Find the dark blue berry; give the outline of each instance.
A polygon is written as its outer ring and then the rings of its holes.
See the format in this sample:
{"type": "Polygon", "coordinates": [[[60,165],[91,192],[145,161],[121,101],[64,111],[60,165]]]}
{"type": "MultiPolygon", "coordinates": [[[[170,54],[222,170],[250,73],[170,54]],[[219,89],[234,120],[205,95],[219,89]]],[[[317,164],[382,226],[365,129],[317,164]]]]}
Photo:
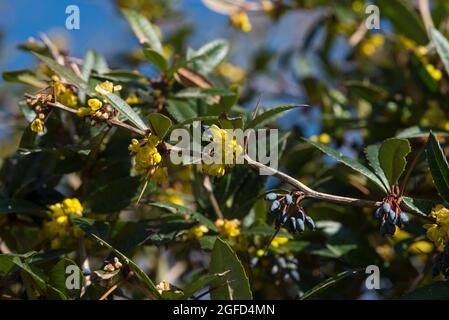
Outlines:
{"type": "Polygon", "coordinates": [[[388,213],[391,209],[391,207],[389,203],[385,202],[384,204],[383,202],[382,208],[384,212],[388,213]]]}
{"type": "Polygon", "coordinates": [[[279,270],[279,269],[278,265],[273,265],[272,270],[271,268],[271,273],[274,274],[276,274],[279,270]]]}
{"type": "Polygon", "coordinates": [[[290,274],[292,278],[296,281],[300,281],[300,275],[296,270],[292,270],[291,272],[290,270],[290,274]]]}
{"type": "Polygon", "coordinates": [[[305,228],[304,222],[305,221],[299,218],[297,218],[296,221],[296,228],[298,231],[299,232],[303,232],[305,228]]]}
{"type": "Polygon", "coordinates": [[[400,211],[402,212],[399,213],[398,220],[401,224],[406,225],[409,223],[409,219],[408,215],[404,212],[400,211]]]}
{"type": "Polygon", "coordinates": [[[281,268],[285,269],[287,266],[287,264],[285,258],[281,257],[279,258],[278,259],[278,263],[281,268]]]}
{"type": "Polygon", "coordinates": [[[289,205],[293,203],[293,197],[289,194],[287,194],[285,198],[286,203],[289,205]]]}
{"type": "Polygon", "coordinates": [[[305,223],[308,228],[313,231],[315,230],[315,224],[313,220],[310,216],[306,216],[305,219],[305,223]]]}
{"type": "Polygon", "coordinates": [[[391,223],[395,223],[396,219],[396,213],[392,210],[390,210],[388,214],[388,219],[391,223]]]}
{"type": "Polygon", "coordinates": [[[272,192],[267,194],[266,193],[265,199],[269,201],[273,201],[277,199],[277,194],[276,194],[272,192]]]}
{"type": "Polygon", "coordinates": [[[384,208],[380,207],[378,208],[377,208],[374,214],[374,217],[377,219],[381,218],[384,213],[383,209],[384,208]]]}
{"type": "Polygon", "coordinates": [[[276,200],[274,201],[273,202],[270,208],[271,213],[272,212],[277,211],[275,210],[279,209],[280,205],[280,202],[276,200]]]}
{"type": "Polygon", "coordinates": [[[290,220],[290,228],[291,232],[295,232],[296,230],[296,219],[294,217],[290,217],[289,222],[290,220]]]}

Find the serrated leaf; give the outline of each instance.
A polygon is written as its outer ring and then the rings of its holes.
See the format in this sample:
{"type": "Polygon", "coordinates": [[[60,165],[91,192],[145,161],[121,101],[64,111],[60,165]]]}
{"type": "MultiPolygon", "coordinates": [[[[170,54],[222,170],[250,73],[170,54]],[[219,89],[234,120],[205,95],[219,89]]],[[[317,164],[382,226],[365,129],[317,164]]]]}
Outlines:
{"type": "Polygon", "coordinates": [[[365,176],[373,182],[378,186],[385,192],[387,192],[386,188],[383,185],[381,180],[370,170],[358,161],[342,154],[342,153],[335,150],[321,143],[312,141],[307,139],[303,139],[307,142],[333,158],[365,176]]]}
{"type": "Polygon", "coordinates": [[[415,212],[419,214],[427,216],[431,213],[432,209],[436,204],[437,206],[437,202],[433,200],[416,198],[407,197],[403,197],[402,200],[407,206],[415,212]]]}
{"type": "Polygon", "coordinates": [[[193,50],[189,50],[187,59],[190,60],[189,65],[194,69],[204,74],[207,74],[216,68],[224,59],[228,53],[229,49],[229,45],[227,41],[223,39],[216,39],[204,45],[196,51],[193,50]]]}
{"type": "Polygon", "coordinates": [[[148,204],[148,205],[173,211],[178,212],[183,214],[192,216],[195,220],[209,228],[209,229],[214,231],[218,231],[216,227],[212,221],[200,213],[192,210],[186,207],[171,203],[167,202],[153,202],[148,204]]]}
{"type": "Polygon", "coordinates": [[[307,107],[307,105],[284,105],[286,106],[281,106],[270,108],[254,118],[247,126],[247,128],[254,128],[258,126],[262,126],[269,122],[273,120],[273,118],[279,115],[284,112],[295,108],[302,107],[307,107]]]}
{"type": "Polygon", "coordinates": [[[103,90],[100,92],[104,95],[111,105],[111,106],[117,110],[138,128],[141,130],[147,130],[148,128],[146,125],[136,112],[122,99],[117,95],[103,90]]]}
{"type": "Polygon", "coordinates": [[[440,195],[444,200],[449,201],[449,168],[447,160],[443,151],[434,134],[430,133],[427,144],[426,151],[429,168],[431,174],[435,185],[440,195]]]}
{"type": "Polygon", "coordinates": [[[171,119],[164,115],[159,113],[153,113],[148,116],[152,131],[153,132],[161,139],[163,139],[172,126],[172,122],[171,119]]]}
{"type": "Polygon", "coordinates": [[[152,49],[161,54],[163,52],[161,43],[159,38],[154,28],[147,18],[141,15],[137,12],[133,10],[129,9],[122,9],[122,12],[128,21],[131,27],[138,39],[141,44],[148,44],[152,49]]]}
{"type": "Polygon", "coordinates": [[[155,50],[150,48],[144,48],[144,54],[146,59],[160,70],[161,72],[166,73],[168,68],[168,63],[164,56],[162,54],[155,50]]]}
{"type": "Polygon", "coordinates": [[[211,254],[210,273],[221,273],[229,271],[230,272],[226,275],[227,283],[226,287],[220,287],[212,291],[211,294],[212,299],[217,300],[217,299],[224,300],[237,300],[246,299],[244,300],[252,299],[252,293],[250,289],[249,280],[243,267],[240,261],[228,243],[219,238],[217,238],[211,254]]]}
{"type": "Polygon", "coordinates": [[[433,28],[431,30],[431,34],[432,40],[441,59],[442,60],[445,67],[446,72],[449,74],[449,41],[437,30],[433,28]]]}
{"type": "Polygon", "coordinates": [[[36,53],[34,53],[37,57],[45,63],[50,69],[60,76],[64,78],[72,84],[84,91],[88,94],[93,94],[93,93],[87,82],[79,77],[71,70],[66,67],[61,65],[54,60],[46,56],[36,53]]]}
{"type": "Polygon", "coordinates": [[[388,181],[390,186],[394,186],[402,174],[406,166],[406,156],[410,153],[411,149],[409,142],[405,139],[391,138],[384,141],[380,147],[379,152],[379,162],[382,169],[388,181]]]}
{"type": "Polygon", "coordinates": [[[366,157],[370,165],[374,170],[374,171],[380,179],[387,190],[390,190],[389,182],[388,181],[383,170],[382,169],[380,165],[379,158],[379,153],[380,145],[369,145],[365,150],[366,157]]]}

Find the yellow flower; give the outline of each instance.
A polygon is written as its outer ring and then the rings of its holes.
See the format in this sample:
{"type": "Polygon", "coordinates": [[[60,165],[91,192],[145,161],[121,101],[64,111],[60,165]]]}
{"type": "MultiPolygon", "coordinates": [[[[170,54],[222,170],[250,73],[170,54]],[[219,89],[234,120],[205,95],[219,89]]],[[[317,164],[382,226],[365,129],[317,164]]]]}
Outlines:
{"type": "Polygon", "coordinates": [[[113,93],[121,90],[123,88],[119,85],[115,85],[111,82],[110,81],[106,81],[102,83],[97,85],[95,89],[95,91],[101,95],[103,95],[106,93],[113,93]]]}
{"type": "Polygon", "coordinates": [[[237,219],[230,220],[226,219],[217,219],[215,223],[215,225],[218,229],[222,229],[221,230],[220,234],[224,237],[236,237],[240,235],[240,228],[239,230],[240,221],[237,219]]]}
{"type": "Polygon", "coordinates": [[[57,101],[69,107],[74,108],[76,107],[78,102],[78,98],[74,91],[70,88],[65,86],[60,82],[60,78],[58,76],[54,75],[52,77],[53,82],[52,85],[53,86],[57,101]]]}
{"type": "Polygon", "coordinates": [[[221,164],[203,164],[203,171],[207,174],[213,176],[221,177],[222,176],[225,174],[225,165],[221,164]]]}
{"type": "Polygon", "coordinates": [[[238,11],[230,15],[230,19],[233,26],[244,32],[250,32],[252,28],[249,18],[246,12],[242,11],[238,11]]]}
{"type": "Polygon", "coordinates": [[[271,243],[271,246],[277,248],[287,243],[290,240],[286,237],[276,236],[271,243]]]}
{"type": "Polygon", "coordinates": [[[362,41],[361,46],[361,52],[366,56],[370,56],[374,54],[377,50],[378,49],[383,46],[384,42],[384,36],[381,34],[375,34],[371,36],[362,41]]]}
{"type": "Polygon", "coordinates": [[[153,181],[161,183],[166,181],[168,179],[167,168],[158,166],[162,163],[162,157],[157,148],[157,147],[161,140],[155,135],[152,135],[147,138],[141,140],[133,139],[132,138],[131,143],[128,148],[135,156],[135,162],[134,167],[137,172],[141,175],[146,178],[151,178],[153,181]]]}
{"type": "Polygon", "coordinates": [[[62,206],[65,213],[69,215],[76,215],[81,216],[83,211],[83,208],[81,204],[77,198],[68,198],[63,201],[62,206]]]}
{"type": "Polygon", "coordinates": [[[246,74],[245,70],[230,63],[226,62],[224,62],[219,65],[217,69],[218,73],[223,76],[230,80],[231,82],[235,83],[239,83],[244,80],[246,74]]]}
{"type": "Polygon", "coordinates": [[[331,138],[329,134],[325,133],[323,133],[318,136],[315,135],[310,138],[310,140],[315,142],[319,142],[323,144],[329,144],[331,142],[331,138]]]}
{"type": "Polygon", "coordinates": [[[265,251],[262,249],[258,249],[256,253],[257,256],[260,257],[264,255],[265,251]]]}
{"type": "Polygon", "coordinates": [[[436,68],[431,64],[426,64],[425,67],[427,71],[432,78],[437,81],[441,80],[442,76],[442,71],[436,68]]]}
{"type": "Polygon", "coordinates": [[[363,11],[364,7],[364,3],[361,1],[357,0],[352,3],[352,7],[353,11],[359,13],[363,11]]]}
{"type": "Polygon", "coordinates": [[[173,203],[179,205],[184,205],[184,201],[183,200],[176,192],[173,188],[170,188],[166,189],[166,194],[164,195],[159,196],[159,200],[162,201],[173,203]]]}
{"type": "Polygon", "coordinates": [[[207,232],[208,234],[209,230],[206,226],[202,225],[197,225],[189,229],[187,234],[188,238],[200,240],[207,232]]]}
{"type": "Polygon", "coordinates": [[[408,248],[407,251],[413,254],[428,254],[432,252],[433,250],[433,245],[431,242],[423,240],[412,243],[408,248]]]}
{"type": "Polygon", "coordinates": [[[445,247],[449,242],[449,210],[441,205],[439,205],[433,209],[431,216],[436,219],[436,224],[425,224],[423,227],[427,230],[426,234],[428,239],[432,241],[438,251],[443,252],[445,247]]]}
{"type": "Polygon", "coordinates": [[[68,224],[68,216],[58,216],[60,217],[56,218],[56,223],[60,225],[64,226],[68,224]]]}
{"type": "Polygon", "coordinates": [[[30,127],[33,132],[40,133],[44,131],[44,126],[42,121],[38,118],[37,118],[33,120],[30,127]]]}
{"type": "Polygon", "coordinates": [[[132,93],[126,99],[126,103],[128,103],[130,105],[140,104],[143,103],[143,99],[139,98],[136,94],[132,93]]]}
{"type": "Polygon", "coordinates": [[[167,168],[165,167],[158,167],[155,171],[153,175],[152,174],[151,179],[157,183],[162,183],[167,181],[168,179],[168,175],[167,168]]]}
{"type": "Polygon", "coordinates": [[[88,104],[92,111],[96,111],[100,109],[101,108],[103,104],[99,99],[93,98],[88,100],[88,104]]]}
{"type": "Polygon", "coordinates": [[[261,2],[262,10],[265,12],[270,12],[272,11],[274,7],[273,3],[269,0],[262,0],[261,2]]]}
{"type": "Polygon", "coordinates": [[[89,109],[91,108],[81,107],[77,109],[77,116],[82,117],[84,117],[90,115],[91,109],[89,109]]]}

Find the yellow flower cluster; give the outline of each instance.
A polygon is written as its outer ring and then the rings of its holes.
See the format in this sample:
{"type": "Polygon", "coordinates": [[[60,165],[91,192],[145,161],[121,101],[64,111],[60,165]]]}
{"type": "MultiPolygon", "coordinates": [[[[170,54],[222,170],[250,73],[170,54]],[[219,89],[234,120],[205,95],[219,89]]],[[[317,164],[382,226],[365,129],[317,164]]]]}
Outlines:
{"type": "Polygon", "coordinates": [[[209,232],[209,230],[206,226],[199,224],[191,228],[187,231],[187,237],[190,239],[194,239],[198,240],[202,238],[205,234],[209,232]]]}
{"type": "Polygon", "coordinates": [[[232,159],[232,163],[235,163],[236,159],[242,154],[243,150],[242,146],[237,144],[236,140],[231,138],[230,134],[226,130],[222,129],[215,125],[210,126],[210,131],[212,134],[212,140],[215,144],[217,149],[221,152],[222,158],[219,164],[214,162],[208,164],[204,163],[203,166],[203,170],[206,174],[220,177],[224,175],[226,166],[232,166],[232,164],[224,164],[227,159],[232,159]]]}
{"type": "Polygon", "coordinates": [[[381,47],[382,47],[385,41],[384,37],[381,33],[377,33],[375,34],[367,37],[361,42],[360,49],[361,53],[366,56],[371,56],[381,47]]]}
{"type": "Polygon", "coordinates": [[[249,18],[246,12],[244,11],[236,11],[230,15],[230,20],[232,25],[238,29],[244,32],[250,32],[252,28],[249,18]]]}
{"type": "Polygon", "coordinates": [[[54,75],[52,77],[53,82],[52,84],[53,88],[56,98],[57,101],[69,107],[74,108],[77,106],[78,102],[78,98],[76,94],[71,88],[67,87],[60,82],[60,78],[58,76],[54,75]]]}
{"type": "Polygon", "coordinates": [[[125,101],[130,105],[134,105],[143,103],[143,99],[137,96],[136,94],[132,93],[127,97],[125,101]]]}
{"type": "Polygon", "coordinates": [[[270,245],[275,248],[277,248],[287,243],[290,240],[287,237],[275,236],[270,245]]]}
{"type": "Polygon", "coordinates": [[[167,188],[165,191],[165,194],[159,196],[159,200],[162,201],[168,202],[179,205],[183,206],[185,204],[183,198],[179,195],[175,189],[171,188],[167,188]]]}
{"type": "MultiPolygon", "coordinates": [[[[98,118],[102,118],[107,119],[109,118],[109,114],[112,110],[112,108],[102,110],[103,105],[106,101],[105,99],[101,100],[97,98],[92,98],[88,100],[88,107],[80,107],[77,111],[77,115],[81,117],[90,116],[94,116],[98,118]]],[[[120,91],[123,88],[119,85],[114,85],[111,81],[106,81],[96,86],[95,90],[100,96],[104,96],[108,93],[112,93],[120,91]]]]}
{"type": "Polygon", "coordinates": [[[78,199],[74,198],[67,198],[61,203],[54,204],[49,207],[52,212],[51,221],[46,222],[43,227],[43,234],[46,239],[51,239],[51,248],[59,248],[64,244],[82,235],[82,231],[77,227],[72,225],[69,217],[75,215],[82,216],[84,210],[78,199]]]}
{"type": "Polygon", "coordinates": [[[430,101],[428,102],[429,106],[423,117],[421,119],[420,124],[423,126],[434,126],[445,130],[449,130],[449,121],[448,121],[445,113],[435,101],[430,101]]]}
{"type": "Polygon", "coordinates": [[[151,135],[149,137],[141,140],[132,139],[128,149],[131,153],[135,154],[135,163],[134,167],[136,171],[146,179],[150,178],[154,181],[158,182],[162,182],[166,181],[168,177],[166,168],[160,166],[162,159],[162,157],[157,148],[160,142],[160,140],[157,136],[151,135]]]}
{"type": "Polygon", "coordinates": [[[431,216],[436,219],[436,224],[427,224],[423,227],[428,230],[426,234],[429,240],[433,242],[438,251],[443,252],[445,247],[449,242],[449,209],[448,209],[441,205],[437,205],[432,212],[431,216]]]}
{"type": "Polygon", "coordinates": [[[38,118],[37,118],[33,120],[30,126],[30,127],[33,132],[40,133],[44,131],[44,125],[42,120],[38,118]]]}
{"type": "Polygon", "coordinates": [[[229,219],[218,219],[215,221],[215,225],[219,230],[220,228],[220,235],[223,237],[228,238],[232,238],[236,237],[240,235],[240,230],[239,225],[240,227],[240,221],[237,219],[227,220],[229,219]]]}

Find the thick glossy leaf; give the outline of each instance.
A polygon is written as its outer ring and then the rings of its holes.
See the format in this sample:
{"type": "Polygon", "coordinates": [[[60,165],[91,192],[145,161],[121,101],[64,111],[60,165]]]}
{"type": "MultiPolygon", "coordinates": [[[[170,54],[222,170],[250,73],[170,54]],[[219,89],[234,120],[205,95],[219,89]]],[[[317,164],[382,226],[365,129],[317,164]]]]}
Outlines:
{"type": "Polygon", "coordinates": [[[181,213],[185,215],[189,215],[193,217],[195,220],[204,225],[208,227],[210,230],[217,231],[217,229],[212,221],[200,213],[192,210],[186,207],[171,203],[167,202],[152,202],[154,203],[149,203],[148,205],[173,211],[176,213],[181,213]]]}
{"type": "Polygon", "coordinates": [[[348,81],[343,84],[348,88],[348,90],[350,95],[358,98],[362,98],[368,101],[377,101],[385,98],[388,94],[388,92],[382,88],[378,86],[376,86],[371,83],[367,83],[360,81],[348,81]]]}
{"type": "Polygon", "coordinates": [[[164,56],[162,54],[155,50],[150,48],[144,48],[144,54],[146,59],[160,70],[161,72],[166,73],[168,68],[168,63],[164,56]]]}
{"type": "Polygon", "coordinates": [[[385,174],[380,165],[379,158],[379,153],[380,145],[369,145],[365,150],[366,157],[370,165],[374,170],[374,171],[380,179],[387,190],[391,189],[390,188],[388,180],[385,175],[385,174]]]}
{"type": "Polygon", "coordinates": [[[153,132],[161,139],[163,139],[172,126],[172,121],[166,116],[162,114],[158,113],[153,113],[148,116],[152,131],[153,132]]]}
{"type": "Polygon", "coordinates": [[[54,60],[46,56],[35,53],[35,55],[47,65],[51,69],[57,74],[65,79],[77,87],[89,94],[93,94],[93,93],[87,82],[79,77],[71,70],[66,67],[61,65],[54,60]]]}
{"type": "Polygon", "coordinates": [[[300,300],[304,300],[308,299],[317,294],[336,284],[340,281],[346,278],[354,275],[358,273],[360,270],[349,270],[340,273],[328,279],[327,279],[311,289],[304,293],[304,295],[300,297],[300,300]]]}
{"type": "Polygon", "coordinates": [[[8,82],[19,83],[27,84],[41,89],[47,87],[48,85],[46,82],[39,79],[37,77],[32,71],[28,70],[18,70],[16,71],[4,72],[3,75],[3,79],[8,82]]]}
{"type": "Polygon", "coordinates": [[[228,243],[219,238],[217,238],[211,254],[210,273],[221,273],[229,271],[230,272],[226,275],[227,285],[216,289],[211,292],[212,299],[229,300],[252,299],[252,293],[250,289],[249,280],[243,267],[240,261],[228,243]]]}
{"type": "Polygon", "coordinates": [[[437,206],[437,202],[433,200],[416,198],[407,197],[403,197],[402,200],[406,205],[416,213],[427,216],[431,213],[432,209],[436,204],[437,206]]]}
{"type": "Polygon", "coordinates": [[[373,172],[356,160],[342,154],[342,153],[335,150],[321,143],[312,141],[304,139],[309,143],[328,155],[334,158],[338,161],[346,165],[365,176],[373,182],[378,186],[385,192],[387,192],[386,188],[383,186],[382,182],[373,172]]]}
{"type": "Polygon", "coordinates": [[[141,44],[148,44],[152,49],[161,54],[162,54],[162,46],[158,36],[154,28],[148,20],[147,18],[141,15],[137,12],[133,10],[129,9],[122,9],[122,12],[127,19],[131,27],[138,39],[141,44]]]}
{"type": "Polygon", "coordinates": [[[64,258],[57,263],[50,272],[49,277],[49,284],[63,294],[65,298],[79,298],[81,291],[81,287],[84,281],[83,273],[74,261],[67,258],[64,258]],[[73,282],[68,282],[72,285],[77,284],[81,285],[77,288],[69,289],[66,282],[68,280],[73,280],[73,282]],[[66,274],[67,269],[71,272],[66,274]],[[74,279],[68,278],[70,276],[74,279]],[[74,269],[68,269],[68,268],[69,267],[74,269]],[[77,277],[77,279],[74,278],[77,277]]]}
{"type": "Polygon", "coordinates": [[[194,69],[204,74],[207,74],[216,68],[223,60],[226,56],[229,50],[229,45],[227,41],[223,39],[216,39],[206,44],[199,49],[195,51],[191,49],[188,53],[187,59],[192,61],[188,64],[194,69]]]}
{"type": "Polygon", "coordinates": [[[103,92],[102,92],[110,103],[112,107],[113,107],[117,110],[138,128],[142,130],[145,130],[149,128],[146,125],[136,112],[122,99],[117,95],[103,90],[103,92]]]}
{"type": "Polygon", "coordinates": [[[259,115],[254,118],[247,126],[247,128],[254,128],[258,126],[262,126],[269,122],[274,120],[275,117],[280,115],[282,113],[289,110],[300,107],[305,107],[308,105],[284,105],[286,106],[282,106],[274,107],[265,111],[259,115]]]}
{"type": "Polygon", "coordinates": [[[186,88],[176,93],[175,97],[180,98],[199,98],[199,99],[216,96],[235,96],[235,91],[231,90],[232,89],[220,88],[186,88]]]}
{"type": "Polygon", "coordinates": [[[311,251],[311,254],[330,258],[339,258],[343,256],[349,252],[357,248],[357,245],[353,244],[346,244],[334,245],[328,244],[327,243],[326,248],[314,250],[311,251]]]}
{"type": "Polygon", "coordinates": [[[405,157],[410,153],[411,149],[409,141],[405,139],[391,138],[384,141],[380,147],[379,152],[379,162],[382,169],[388,181],[390,186],[394,186],[402,174],[405,168],[407,162],[405,157]]]}
{"type": "Polygon", "coordinates": [[[375,2],[380,8],[380,13],[381,17],[388,17],[391,21],[398,32],[413,40],[420,45],[425,45],[428,40],[426,30],[419,15],[416,12],[409,1],[403,0],[376,0],[375,2]]]}
{"type": "Polygon", "coordinates": [[[449,41],[437,30],[432,28],[431,32],[432,40],[440,57],[444,64],[447,73],[449,74],[449,41]]]}
{"type": "Polygon", "coordinates": [[[101,238],[106,238],[109,232],[109,225],[105,222],[83,217],[73,216],[71,218],[72,223],[73,223],[86,232],[97,235],[101,238]]]}
{"type": "Polygon", "coordinates": [[[414,126],[409,128],[408,128],[401,131],[395,136],[398,138],[406,138],[404,139],[417,138],[426,137],[428,136],[430,131],[441,136],[449,136],[449,132],[447,131],[437,129],[433,128],[434,129],[424,127],[414,126]]]}
{"type": "Polygon", "coordinates": [[[443,151],[434,134],[432,132],[429,136],[426,151],[429,168],[435,185],[440,195],[444,200],[449,201],[449,168],[447,160],[443,151]]]}
{"type": "Polygon", "coordinates": [[[184,122],[191,119],[195,118],[198,116],[197,114],[187,102],[178,100],[170,99],[167,102],[166,110],[168,111],[171,116],[179,122],[184,122]]]}

